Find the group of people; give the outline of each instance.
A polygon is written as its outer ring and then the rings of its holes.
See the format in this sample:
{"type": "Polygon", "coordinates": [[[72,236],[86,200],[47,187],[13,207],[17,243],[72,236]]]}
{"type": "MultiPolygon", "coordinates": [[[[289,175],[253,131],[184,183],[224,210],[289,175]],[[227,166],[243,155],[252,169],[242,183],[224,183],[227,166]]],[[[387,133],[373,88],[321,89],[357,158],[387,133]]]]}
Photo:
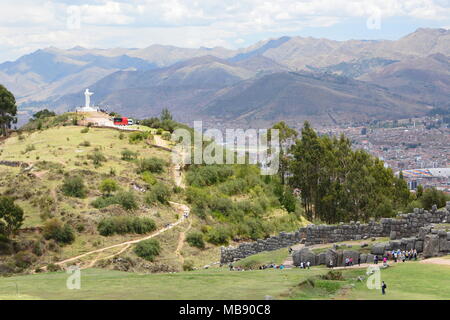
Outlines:
{"type": "MultiPolygon", "coordinates": [[[[384,265],[386,266],[388,260],[392,260],[396,263],[399,261],[405,262],[407,260],[417,260],[418,256],[417,250],[416,249],[406,250],[401,250],[400,249],[396,250],[388,251],[385,256],[383,256],[382,260],[384,265]]],[[[374,264],[378,264],[380,260],[379,256],[375,254],[374,259],[374,264]]]]}
{"type": "MultiPolygon", "coordinates": [[[[353,258],[351,257],[346,257],[345,260],[345,266],[353,266],[354,264],[353,258]]],[[[358,259],[357,264],[360,265],[361,261],[360,257],[358,257],[358,259]]]]}
{"type": "Polygon", "coordinates": [[[404,262],[407,260],[417,260],[418,256],[417,249],[405,250],[402,251],[398,249],[399,250],[391,250],[393,251],[387,253],[390,258],[397,262],[400,260],[403,262],[404,262]]]}
{"type": "Polygon", "coordinates": [[[306,261],[308,262],[302,262],[300,263],[299,268],[304,269],[310,269],[310,265],[311,267],[310,261],[306,261]]]}

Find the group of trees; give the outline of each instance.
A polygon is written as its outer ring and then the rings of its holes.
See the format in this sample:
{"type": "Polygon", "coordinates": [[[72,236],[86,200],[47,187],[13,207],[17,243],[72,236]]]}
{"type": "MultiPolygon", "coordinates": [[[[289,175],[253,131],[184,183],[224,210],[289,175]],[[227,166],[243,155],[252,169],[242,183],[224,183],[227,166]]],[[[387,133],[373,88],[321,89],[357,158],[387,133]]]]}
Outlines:
{"type": "Polygon", "coordinates": [[[8,131],[13,126],[11,125],[17,123],[17,107],[15,98],[13,94],[9,91],[2,85],[0,85],[0,134],[4,136],[8,135],[8,131]]]}
{"type": "Polygon", "coordinates": [[[300,189],[302,202],[307,218],[311,220],[318,220],[330,223],[353,220],[367,221],[371,217],[383,217],[393,215],[396,209],[405,208],[410,200],[410,194],[405,181],[400,177],[396,177],[390,168],[385,168],[383,162],[362,150],[352,150],[350,141],[342,135],[340,138],[318,135],[306,121],[300,137],[292,147],[288,166],[291,174],[288,182],[291,187],[300,189]]]}

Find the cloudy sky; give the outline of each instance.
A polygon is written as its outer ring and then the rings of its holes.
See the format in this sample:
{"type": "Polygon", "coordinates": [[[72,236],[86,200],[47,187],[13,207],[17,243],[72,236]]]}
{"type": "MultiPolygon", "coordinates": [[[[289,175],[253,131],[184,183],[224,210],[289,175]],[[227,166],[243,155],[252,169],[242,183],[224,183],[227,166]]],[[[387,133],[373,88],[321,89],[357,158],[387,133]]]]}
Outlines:
{"type": "Polygon", "coordinates": [[[7,60],[14,60],[22,55],[38,49],[52,46],[62,48],[70,48],[76,46],[104,48],[118,47],[141,48],[157,43],[186,47],[208,47],[221,46],[229,48],[236,48],[250,45],[260,40],[286,35],[293,36],[308,36],[329,38],[338,40],[355,39],[396,39],[421,27],[450,28],[450,0],[242,0],[52,0],[0,0],[0,62],[7,60]]]}

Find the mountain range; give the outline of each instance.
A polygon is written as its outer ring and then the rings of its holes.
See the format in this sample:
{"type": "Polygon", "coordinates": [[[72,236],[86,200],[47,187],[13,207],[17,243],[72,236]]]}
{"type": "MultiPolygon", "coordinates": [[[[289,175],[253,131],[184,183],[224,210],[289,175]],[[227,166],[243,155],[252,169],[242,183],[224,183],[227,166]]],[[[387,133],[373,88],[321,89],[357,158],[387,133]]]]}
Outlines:
{"type": "Polygon", "coordinates": [[[92,99],[95,103],[128,116],[146,117],[158,115],[163,108],[169,108],[177,119],[182,121],[201,120],[236,126],[267,125],[277,120],[285,120],[294,126],[306,119],[319,123],[341,124],[379,119],[390,119],[423,115],[433,108],[450,108],[450,29],[419,29],[396,41],[387,40],[371,41],[358,40],[340,41],[307,37],[284,37],[259,42],[249,47],[236,50],[221,48],[179,48],[171,46],[153,45],[143,49],[89,49],[78,47],[66,50],[54,48],[42,49],[11,62],[0,63],[0,82],[9,88],[15,95],[21,110],[33,110],[46,107],[58,111],[66,111],[83,104],[84,98],[82,92],[89,87],[94,93],[92,99]]]}

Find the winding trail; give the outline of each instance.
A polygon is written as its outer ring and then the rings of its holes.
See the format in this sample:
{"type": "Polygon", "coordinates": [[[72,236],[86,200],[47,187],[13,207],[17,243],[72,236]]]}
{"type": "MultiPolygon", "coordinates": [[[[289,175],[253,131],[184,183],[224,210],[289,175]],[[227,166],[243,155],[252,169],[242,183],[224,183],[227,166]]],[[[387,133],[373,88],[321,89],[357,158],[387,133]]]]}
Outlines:
{"type": "Polygon", "coordinates": [[[175,252],[175,253],[179,258],[181,262],[181,264],[184,264],[184,260],[185,261],[183,256],[181,253],[182,247],[183,249],[186,234],[192,226],[192,222],[190,219],[189,224],[185,231],[181,232],[179,236],[179,239],[176,251],[175,252]]]}

